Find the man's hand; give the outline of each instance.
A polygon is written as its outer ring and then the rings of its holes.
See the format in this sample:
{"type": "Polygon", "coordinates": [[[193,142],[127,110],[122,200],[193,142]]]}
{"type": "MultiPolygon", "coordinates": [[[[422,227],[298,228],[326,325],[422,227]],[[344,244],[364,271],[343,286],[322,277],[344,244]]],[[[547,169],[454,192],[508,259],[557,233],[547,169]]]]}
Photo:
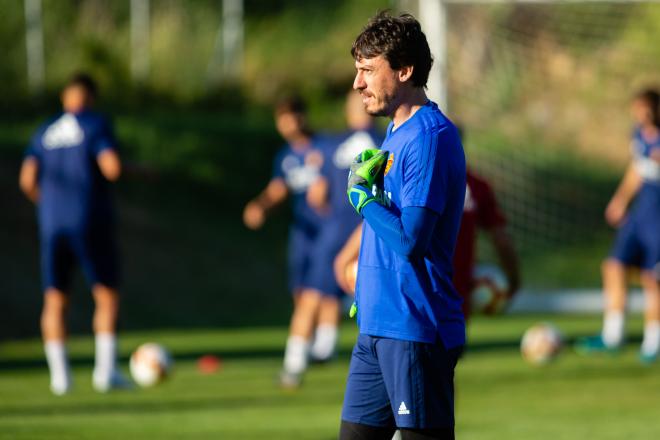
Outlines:
{"type": "Polygon", "coordinates": [[[119,179],[122,170],[121,161],[115,149],[105,149],[99,153],[96,159],[100,170],[103,176],[110,182],[115,182],[119,179]]]}
{"type": "Polygon", "coordinates": [[[33,157],[26,157],[22,164],[19,179],[19,186],[21,190],[30,201],[37,204],[39,197],[38,177],[39,167],[37,159],[33,157]]]}
{"type": "Polygon", "coordinates": [[[349,202],[354,208],[359,215],[362,215],[362,211],[365,206],[370,203],[376,201],[372,194],[371,190],[361,185],[356,185],[348,189],[347,195],[348,193],[349,202]]]}
{"type": "Polygon", "coordinates": [[[617,197],[614,197],[608,204],[605,213],[605,218],[609,225],[613,227],[617,227],[622,224],[626,214],[627,205],[624,201],[617,197]]]}
{"type": "Polygon", "coordinates": [[[350,202],[359,215],[363,208],[369,203],[375,200],[372,194],[372,189],[374,184],[382,175],[389,152],[375,149],[367,149],[358,155],[350,166],[350,170],[348,178],[348,183],[347,194],[350,202]]]}
{"type": "Polygon", "coordinates": [[[243,220],[245,225],[252,230],[256,230],[260,228],[263,224],[265,220],[265,214],[264,209],[260,206],[258,202],[252,201],[246,205],[243,214],[243,220]]]}

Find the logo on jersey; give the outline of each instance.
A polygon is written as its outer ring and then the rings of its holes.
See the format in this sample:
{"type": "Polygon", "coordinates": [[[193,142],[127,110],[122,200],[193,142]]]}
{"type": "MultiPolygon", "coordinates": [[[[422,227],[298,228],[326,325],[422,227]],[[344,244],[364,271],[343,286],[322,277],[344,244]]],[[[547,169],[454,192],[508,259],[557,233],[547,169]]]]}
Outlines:
{"type": "Polygon", "coordinates": [[[84,140],[84,132],[80,126],[74,115],[66,113],[49,126],[42,136],[42,142],[45,149],[49,150],[61,148],[69,148],[79,146],[84,140]]]}
{"type": "Polygon", "coordinates": [[[394,160],[394,154],[395,153],[391,152],[390,153],[387,160],[386,166],[384,171],[384,175],[387,175],[393,164],[394,160]]]}
{"type": "Polygon", "coordinates": [[[301,163],[301,159],[294,155],[287,155],[282,162],[282,170],[284,171],[286,183],[293,193],[301,193],[307,190],[310,185],[319,177],[320,171],[320,166],[315,158],[308,159],[306,156],[304,160],[305,163],[301,163]]]}
{"type": "Polygon", "coordinates": [[[399,407],[398,412],[399,415],[408,415],[410,414],[410,410],[406,407],[405,402],[402,401],[399,407]]]}
{"type": "Polygon", "coordinates": [[[357,131],[346,139],[338,146],[333,155],[333,162],[336,167],[340,169],[348,169],[356,156],[365,149],[378,148],[378,146],[374,144],[372,137],[365,131],[357,131]]]}

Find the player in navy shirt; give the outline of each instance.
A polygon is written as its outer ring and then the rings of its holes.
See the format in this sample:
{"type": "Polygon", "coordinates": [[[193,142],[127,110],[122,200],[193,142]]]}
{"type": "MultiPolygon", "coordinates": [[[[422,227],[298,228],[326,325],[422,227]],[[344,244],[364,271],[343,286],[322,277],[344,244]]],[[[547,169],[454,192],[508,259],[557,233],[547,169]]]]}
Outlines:
{"type": "Polygon", "coordinates": [[[288,144],[275,157],[272,178],[264,190],[246,205],[243,215],[244,224],[251,229],[259,229],[263,224],[266,217],[272,209],[290,199],[293,213],[293,220],[290,228],[288,251],[289,284],[294,300],[294,309],[291,319],[290,332],[285,351],[283,371],[280,376],[281,384],[286,387],[295,387],[299,385],[303,373],[307,367],[309,347],[318,306],[318,293],[309,287],[310,271],[315,243],[319,233],[321,217],[307,202],[307,192],[311,184],[318,179],[323,159],[321,152],[315,147],[319,140],[312,136],[307,127],[305,105],[300,98],[291,98],[281,102],[276,106],[275,115],[277,130],[288,144]]]}
{"type": "Polygon", "coordinates": [[[629,267],[640,268],[640,279],[645,295],[645,328],[639,359],[644,363],[655,362],[660,350],[660,94],[654,90],[648,90],[638,94],[632,102],[632,114],[637,124],[632,136],[631,146],[633,158],[620,185],[606,208],[605,217],[610,226],[619,228],[611,254],[602,267],[603,281],[606,304],[601,335],[578,341],[576,348],[582,352],[618,350],[623,342],[626,295],[626,277],[629,267]]]}
{"type": "Polygon", "coordinates": [[[353,351],[342,413],[340,439],[389,439],[398,427],[404,439],[454,438],[453,378],[455,365],[465,342],[465,328],[460,297],[452,286],[452,259],[464,203],[466,178],[465,158],[456,128],[427,97],[424,90],[432,63],[429,47],[418,21],[408,13],[394,18],[384,11],[372,19],[355,41],[351,50],[357,71],[353,87],[361,92],[367,113],[389,117],[391,121],[381,152],[363,152],[351,168],[348,193],[350,203],[364,219],[356,288],[356,299],[359,336],[353,351]],[[380,183],[378,174],[384,166],[384,177],[380,183]]]}
{"type": "Polygon", "coordinates": [[[343,291],[337,283],[332,270],[335,257],[352,232],[360,222],[353,209],[346,201],[346,180],[350,166],[355,156],[366,148],[378,148],[382,140],[373,125],[373,118],[365,112],[360,95],[352,90],[347,97],[345,109],[349,130],[341,134],[325,136],[320,145],[320,150],[323,155],[323,163],[319,177],[309,189],[307,198],[311,206],[324,215],[319,234],[315,246],[310,272],[309,287],[318,291],[319,297],[319,306],[316,329],[310,352],[311,358],[317,361],[327,361],[333,356],[338,335],[337,329],[343,291]]]}
{"type": "Polygon", "coordinates": [[[65,87],[61,96],[64,111],[41,126],[34,135],[26,152],[20,175],[20,187],[30,200],[36,203],[41,249],[41,267],[44,292],[44,304],[41,321],[47,359],[51,375],[51,390],[58,395],[67,393],[72,386],[65,346],[66,333],[65,314],[69,300],[67,294],[70,287],[73,266],[76,261],[81,266],[95,301],[94,327],[96,347],[96,359],[93,377],[94,389],[104,392],[127,383],[116,368],[116,324],[118,309],[118,258],[115,231],[115,212],[111,195],[111,183],[119,178],[121,166],[116,143],[110,124],[103,116],[92,111],[91,107],[96,97],[96,85],[90,77],[83,73],[73,77],[65,87]]]}

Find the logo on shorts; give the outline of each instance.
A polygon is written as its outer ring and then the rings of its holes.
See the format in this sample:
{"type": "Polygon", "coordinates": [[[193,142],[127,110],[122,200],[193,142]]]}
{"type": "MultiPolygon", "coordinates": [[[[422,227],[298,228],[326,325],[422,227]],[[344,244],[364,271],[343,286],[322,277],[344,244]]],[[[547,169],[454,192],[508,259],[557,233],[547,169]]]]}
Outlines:
{"type": "Polygon", "coordinates": [[[398,412],[399,415],[408,415],[410,414],[410,410],[406,408],[405,402],[402,401],[399,407],[398,412]]]}

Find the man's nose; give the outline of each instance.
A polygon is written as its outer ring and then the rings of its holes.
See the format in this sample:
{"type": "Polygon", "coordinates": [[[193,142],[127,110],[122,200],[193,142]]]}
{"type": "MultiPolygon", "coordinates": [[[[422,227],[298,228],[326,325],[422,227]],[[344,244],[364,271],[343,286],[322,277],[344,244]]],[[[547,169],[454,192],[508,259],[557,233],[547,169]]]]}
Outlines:
{"type": "Polygon", "coordinates": [[[353,89],[358,90],[362,90],[366,88],[366,84],[361,73],[362,72],[358,72],[355,77],[353,85],[353,89]]]}

